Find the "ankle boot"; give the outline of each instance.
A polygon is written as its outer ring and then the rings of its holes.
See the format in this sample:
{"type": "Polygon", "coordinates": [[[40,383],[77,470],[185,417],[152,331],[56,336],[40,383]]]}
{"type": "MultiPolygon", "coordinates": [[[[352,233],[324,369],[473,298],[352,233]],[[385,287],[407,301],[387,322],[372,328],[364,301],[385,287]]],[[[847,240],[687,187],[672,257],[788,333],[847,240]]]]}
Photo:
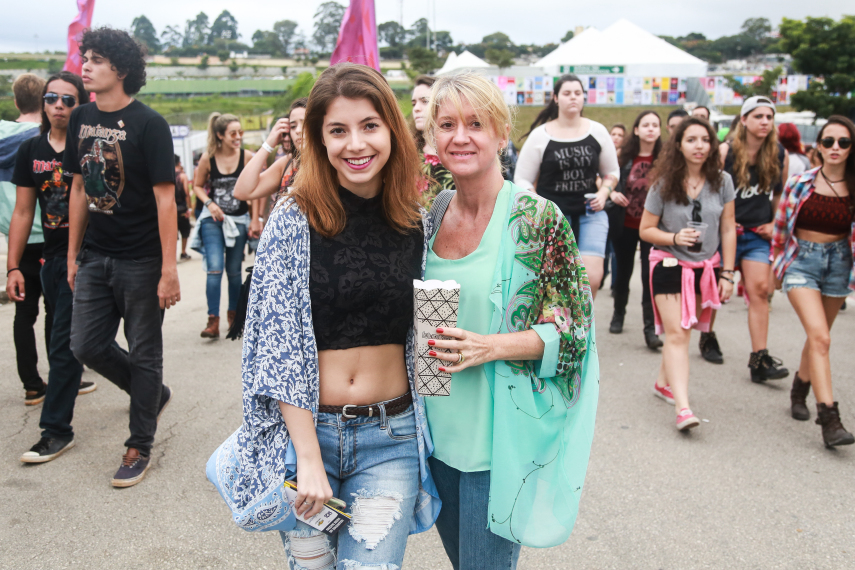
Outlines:
{"type": "Polygon", "coordinates": [[[209,315],[207,324],[206,328],[202,331],[200,336],[203,338],[219,338],[220,334],[219,325],[220,317],[211,315],[209,315]]]}
{"type": "Polygon", "coordinates": [[[612,318],[609,329],[609,332],[613,334],[618,334],[622,333],[623,326],[624,322],[625,313],[621,312],[615,311],[612,318]]]}
{"type": "Polygon", "coordinates": [[[652,350],[657,350],[663,346],[663,342],[655,333],[655,319],[652,304],[642,302],[642,310],[644,326],[644,332],[645,342],[648,348],[652,350]]]}
{"type": "Polygon", "coordinates": [[[826,447],[830,447],[842,445],[849,445],[855,443],[855,437],[844,428],[840,420],[838,406],[838,402],[834,402],[830,407],[825,404],[817,403],[817,410],[818,416],[816,420],[817,424],[822,426],[822,433],[824,442],[826,447]]]}
{"type": "Polygon", "coordinates": [[[227,310],[227,318],[229,330],[232,327],[235,319],[236,311],[229,310],[228,312],[227,310]]]}
{"type": "Polygon", "coordinates": [[[775,380],[784,378],[789,374],[788,369],[782,366],[782,360],[772,357],[769,353],[767,348],[751,353],[748,366],[751,373],[751,381],[755,383],[762,383],[768,380],[775,380]]]}
{"type": "Polygon", "coordinates": [[[810,382],[804,382],[796,371],[790,395],[791,401],[791,415],[795,420],[805,421],[810,419],[810,413],[806,403],[806,398],[810,391],[811,386],[810,382]]]}

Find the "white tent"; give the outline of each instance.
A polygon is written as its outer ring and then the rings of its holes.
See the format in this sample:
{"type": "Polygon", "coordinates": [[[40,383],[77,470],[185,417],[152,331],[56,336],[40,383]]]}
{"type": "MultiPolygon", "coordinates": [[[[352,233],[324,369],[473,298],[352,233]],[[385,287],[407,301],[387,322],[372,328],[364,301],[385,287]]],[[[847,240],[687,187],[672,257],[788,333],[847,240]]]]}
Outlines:
{"type": "Polygon", "coordinates": [[[453,51],[448,57],[442,68],[435,73],[438,75],[462,70],[477,69],[482,69],[494,67],[480,58],[468,51],[464,51],[457,56],[453,51]]]}
{"type": "Polygon", "coordinates": [[[707,63],[687,53],[628,21],[622,18],[601,32],[593,28],[587,29],[540,60],[537,65],[543,67],[546,73],[556,75],[572,66],[577,73],[586,75],[611,74],[631,76],[684,77],[704,77],[707,73],[707,63]]]}

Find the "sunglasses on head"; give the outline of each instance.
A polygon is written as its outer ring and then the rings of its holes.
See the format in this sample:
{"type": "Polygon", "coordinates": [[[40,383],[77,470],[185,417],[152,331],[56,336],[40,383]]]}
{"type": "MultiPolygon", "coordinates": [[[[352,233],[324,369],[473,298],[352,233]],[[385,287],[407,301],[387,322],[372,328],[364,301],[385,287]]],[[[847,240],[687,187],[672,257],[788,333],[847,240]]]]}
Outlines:
{"type": "Polygon", "coordinates": [[[835,142],[838,142],[840,149],[847,149],[851,146],[852,142],[851,138],[847,137],[842,137],[838,139],[834,139],[833,137],[825,137],[820,140],[821,145],[825,148],[829,149],[833,147],[835,142]]]}
{"type": "Polygon", "coordinates": [[[64,106],[69,107],[73,107],[77,104],[77,99],[71,95],[60,95],[51,92],[44,95],[43,99],[46,103],[50,105],[54,105],[61,99],[64,106]]]}

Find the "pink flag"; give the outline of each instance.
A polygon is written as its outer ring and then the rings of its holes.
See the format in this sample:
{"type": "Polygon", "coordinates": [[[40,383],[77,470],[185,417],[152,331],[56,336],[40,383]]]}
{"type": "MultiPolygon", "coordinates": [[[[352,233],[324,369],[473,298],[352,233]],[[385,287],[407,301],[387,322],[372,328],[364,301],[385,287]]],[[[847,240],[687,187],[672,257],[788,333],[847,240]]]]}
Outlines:
{"type": "Polygon", "coordinates": [[[68,29],[68,48],[67,59],[63,69],[81,75],[82,65],[81,56],[78,43],[80,40],[84,31],[90,27],[95,4],[95,0],[77,0],[79,13],[71,23],[68,29]]]}
{"type": "Polygon", "coordinates": [[[336,47],[331,58],[331,65],[344,61],[367,65],[380,71],[375,12],[373,0],[350,0],[350,4],[345,13],[342,22],[336,47]]]}

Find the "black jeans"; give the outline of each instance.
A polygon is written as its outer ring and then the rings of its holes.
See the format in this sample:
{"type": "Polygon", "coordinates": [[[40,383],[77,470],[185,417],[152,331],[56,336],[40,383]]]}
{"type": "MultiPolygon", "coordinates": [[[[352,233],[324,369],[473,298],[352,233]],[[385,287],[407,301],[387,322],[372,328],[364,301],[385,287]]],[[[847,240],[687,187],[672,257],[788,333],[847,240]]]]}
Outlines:
{"type": "Polygon", "coordinates": [[[70,338],[72,322],[73,295],[67,281],[67,262],[65,256],[46,260],[41,271],[41,275],[46,307],[52,312],[53,318],[48,355],[50,366],[48,385],[40,422],[43,437],[54,437],[67,440],[73,438],[72,420],[74,407],[80,384],[83,368],[72,352],[70,345],[70,338]]]}
{"type": "Polygon", "coordinates": [[[642,307],[645,330],[653,328],[653,315],[650,291],[649,256],[651,245],[640,239],[638,229],[624,227],[620,233],[613,240],[616,269],[613,277],[614,289],[614,313],[620,315],[624,315],[628,301],[629,287],[634,268],[634,260],[637,246],[640,244],[642,293],[642,307]]]}
{"type": "MultiPolygon", "coordinates": [[[[15,304],[15,314],[13,328],[13,335],[16,352],[18,374],[26,391],[37,391],[42,389],[43,381],[38,371],[38,354],[34,327],[39,313],[39,300],[42,294],[42,288],[40,276],[43,244],[27,244],[18,266],[25,279],[25,300],[15,304]]],[[[52,321],[51,309],[45,304],[45,341],[48,352],[52,321]]]]}
{"type": "Polygon", "coordinates": [[[157,294],[162,262],[160,257],[131,260],[111,258],[84,248],[78,258],[78,270],[75,285],[71,335],[71,348],[76,358],[115,384],[130,395],[130,436],[124,446],[137,448],[144,455],[149,454],[153,443],[162,388],[163,367],[162,316],[157,294]],[[130,350],[126,351],[114,343],[120,320],[124,320],[124,331],[130,350]]]}

